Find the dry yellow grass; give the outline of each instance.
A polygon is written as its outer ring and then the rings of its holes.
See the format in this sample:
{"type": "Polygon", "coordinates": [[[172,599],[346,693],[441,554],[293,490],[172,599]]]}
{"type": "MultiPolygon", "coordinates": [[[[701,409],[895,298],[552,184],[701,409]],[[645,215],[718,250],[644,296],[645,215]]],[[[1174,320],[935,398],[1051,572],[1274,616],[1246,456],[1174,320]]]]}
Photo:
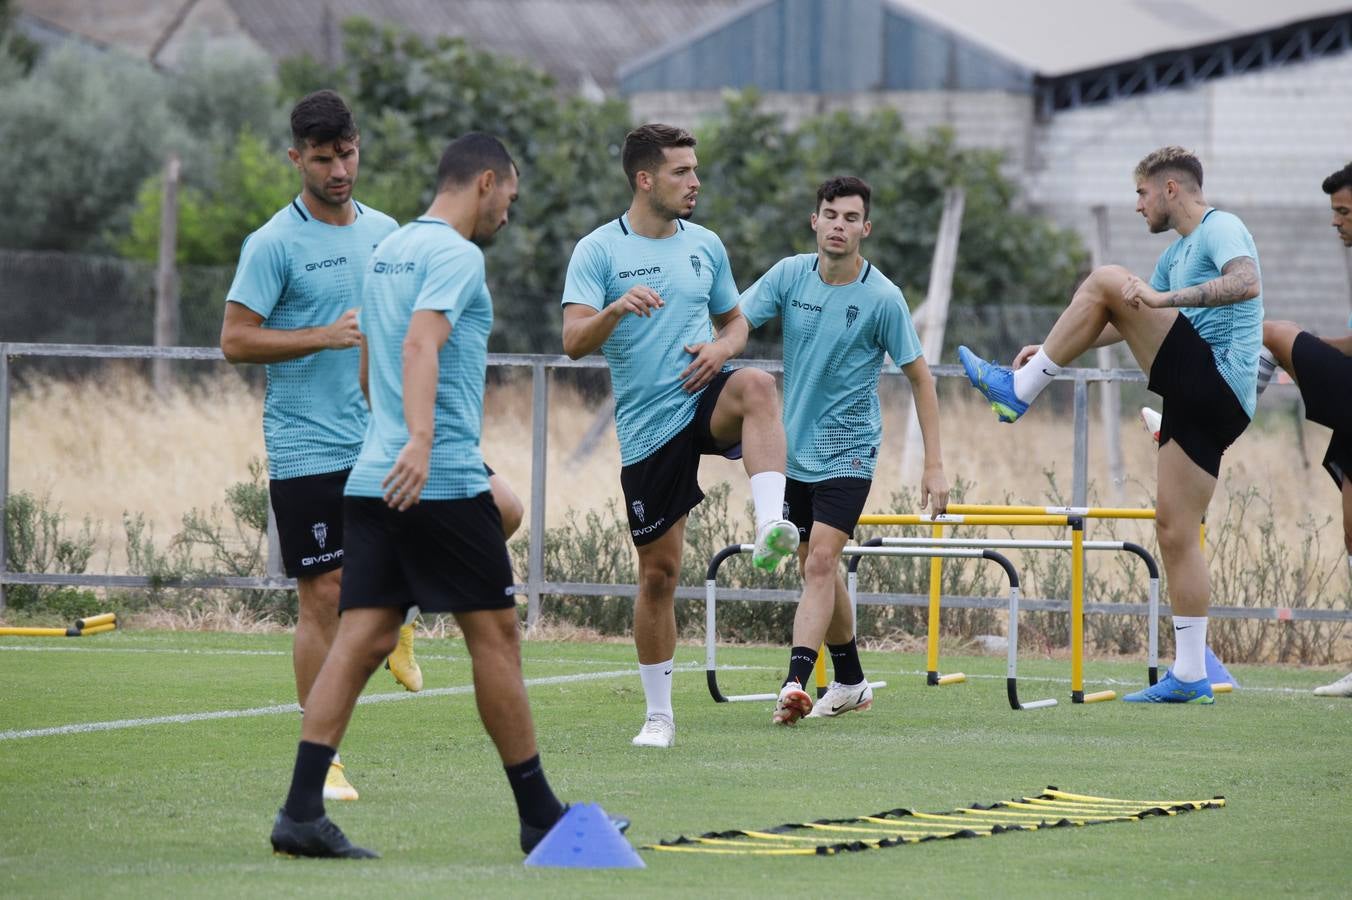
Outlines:
{"type": "MultiPolygon", "coordinates": [[[[177,531],[187,511],[222,504],[227,486],[248,478],[249,459],[262,456],[261,393],[222,365],[220,374],[160,398],[141,379],[125,374],[80,381],[45,380],[22,386],[14,394],[11,439],[11,490],[50,496],[73,521],[88,517],[102,526],[104,550],[91,564],[91,570],[122,571],[125,566],[121,520],[124,512],[145,514],[161,543],[177,531]]],[[[997,425],[990,411],[952,383],[945,383],[942,398],[944,456],[948,477],[969,482],[968,502],[1050,503],[1044,470],[1053,470],[1068,503],[1072,468],[1072,420],[1052,403],[1043,403],[1015,427],[997,425]]],[[[1328,430],[1305,425],[1311,466],[1301,465],[1293,427],[1284,420],[1250,428],[1227,454],[1214,512],[1223,511],[1226,493],[1256,486],[1272,501],[1278,521],[1294,524],[1307,509],[1321,518],[1338,515],[1338,496],[1318,464],[1328,430]]],[[[548,524],[559,524],[569,510],[599,509],[619,497],[619,455],[613,428],[608,426],[593,454],[575,467],[568,463],[596,413],[561,377],[551,386],[547,511],[548,524]]],[[[531,458],[530,379],[518,378],[488,391],[484,436],[484,456],[529,501],[531,458]]],[[[869,511],[883,511],[889,494],[906,486],[900,481],[901,413],[910,396],[898,377],[884,382],[885,436],[869,511]]],[[[1122,503],[1131,507],[1153,504],[1155,447],[1133,418],[1125,418],[1121,431],[1128,478],[1122,503]]],[[[741,464],[712,457],[703,462],[702,483],[729,482],[733,488],[730,509],[740,511],[749,497],[741,464]]],[[[1100,434],[1091,435],[1091,477],[1101,504],[1112,503],[1100,434]]],[[[1326,560],[1342,560],[1341,530],[1336,525],[1321,532],[1320,548],[1326,560]]],[[[1122,537],[1143,536],[1149,526],[1123,522],[1122,537]]]]}

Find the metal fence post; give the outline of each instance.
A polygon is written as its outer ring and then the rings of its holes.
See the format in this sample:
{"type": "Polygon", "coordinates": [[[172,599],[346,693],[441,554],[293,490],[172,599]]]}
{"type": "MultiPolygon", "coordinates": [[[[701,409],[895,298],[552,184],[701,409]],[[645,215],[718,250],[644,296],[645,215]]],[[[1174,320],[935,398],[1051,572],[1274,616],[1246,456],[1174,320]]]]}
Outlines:
{"type": "Polygon", "coordinates": [[[533,627],[539,618],[541,590],[544,580],[543,561],[545,530],[548,417],[548,373],[543,361],[532,362],[532,442],[531,497],[527,584],[528,605],[527,610],[527,627],[533,627]]]}
{"type": "Polygon", "coordinates": [[[8,520],[7,516],[10,440],[9,435],[11,410],[9,376],[10,360],[8,343],[0,343],[0,613],[6,608],[5,582],[3,578],[7,571],[7,548],[6,544],[8,520]]]}
{"type": "Polygon", "coordinates": [[[1076,371],[1074,385],[1074,443],[1072,501],[1073,506],[1087,506],[1088,406],[1088,385],[1082,371],[1076,371]]]}

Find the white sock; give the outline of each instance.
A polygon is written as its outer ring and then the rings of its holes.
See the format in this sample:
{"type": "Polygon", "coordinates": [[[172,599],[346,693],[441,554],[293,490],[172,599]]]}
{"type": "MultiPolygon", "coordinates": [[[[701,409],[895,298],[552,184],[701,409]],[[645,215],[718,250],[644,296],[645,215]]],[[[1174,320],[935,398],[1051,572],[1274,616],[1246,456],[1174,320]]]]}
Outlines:
{"type": "Polygon", "coordinates": [[[1013,371],[1013,388],[1017,398],[1026,403],[1031,403],[1053,380],[1056,375],[1060,373],[1061,368],[1048,357],[1043,349],[1039,348],[1034,357],[1023,366],[1013,371]]]}
{"type": "Polygon", "coordinates": [[[674,663],[674,659],[661,663],[648,665],[640,664],[639,669],[647,704],[647,715],[663,714],[674,720],[671,699],[674,663]]]}
{"type": "Polygon", "coordinates": [[[750,476],[750,485],[755,513],[757,533],[768,523],[784,518],[784,498],[786,483],[786,477],[783,472],[765,471],[750,476]]]}
{"type": "Polygon", "coordinates": [[[1257,392],[1260,396],[1268,385],[1278,365],[1274,355],[1264,346],[1260,351],[1258,360],[1257,379],[1257,392]]]}
{"type": "Polygon", "coordinates": [[[1205,651],[1207,644],[1207,617],[1172,616],[1176,646],[1176,658],[1172,670],[1174,675],[1179,681],[1188,682],[1198,681],[1206,676],[1205,651]]]}

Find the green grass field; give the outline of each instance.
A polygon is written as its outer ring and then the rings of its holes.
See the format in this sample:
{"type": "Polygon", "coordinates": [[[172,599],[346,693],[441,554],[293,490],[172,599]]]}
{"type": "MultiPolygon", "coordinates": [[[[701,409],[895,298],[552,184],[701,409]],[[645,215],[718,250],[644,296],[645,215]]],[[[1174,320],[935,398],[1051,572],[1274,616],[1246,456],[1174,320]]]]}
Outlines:
{"type": "MultiPolygon", "coordinates": [[[[300,718],[283,707],[293,700],[288,636],[121,632],[76,640],[0,638],[0,894],[7,896],[508,896],[557,897],[922,895],[927,896],[1142,895],[1203,889],[1209,896],[1346,895],[1352,882],[1346,811],[1352,807],[1352,701],[1313,697],[1308,688],[1329,679],[1328,671],[1236,667],[1243,689],[1206,707],[1070,706],[1066,662],[1029,659],[1020,666],[1024,698],[1059,696],[1056,709],[1015,713],[1005,704],[1002,657],[948,659],[943,668],[968,672],[967,685],[926,689],[915,655],[864,654],[869,675],[889,681],[870,712],[774,729],[768,703],[713,704],[706,691],[701,647],[678,649],[676,748],[665,752],[630,747],[643,710],[631,646],[528,642],[525,653],[530,690],[545,765],[558,794],[631,816],[634,845],[708,831],[874,813],[902,805],[929,812],[1035,793],[1050,784],[1078,793],[1151,800],[1227,797],[1227,807],[1168,818],[924,844],[829,857],[718,857],[642,851],[647,870],[526,869],[517,846],[514,810],[503,773],[474,712],[465,648],[457,641],[423,640],[418,647],[428,690],[408,696],[380,671],[362,704],[341,750],[361,801],[328,806],[350,837],[385,856],[370,862],[284,860],[270,854],[267,831],[288,784],[300,718]],[[119,721],[122,727],[27,735],[22,732],[119,721]],[[185,720],[151,724],[135,720],[171,716],[185,720]]],[[[724,692],[768,691],[776,687],[785,652],[764,647],[720,650],[724,692]]],[[[1089,662],[1089,688],[1133,686],[1144,678],[1142,663],[1089,662]]]]}

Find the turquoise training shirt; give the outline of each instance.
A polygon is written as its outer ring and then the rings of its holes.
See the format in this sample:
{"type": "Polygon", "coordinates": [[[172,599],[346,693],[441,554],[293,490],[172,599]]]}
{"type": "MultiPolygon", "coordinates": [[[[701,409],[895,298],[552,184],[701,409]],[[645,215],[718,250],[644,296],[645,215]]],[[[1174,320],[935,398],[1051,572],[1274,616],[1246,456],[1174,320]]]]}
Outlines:
{"type": "Polygon", "coordinates": [[[634,234],[625,215],[600,227],[583,238],[574,249],[567,272],[562,304],[579,303],[600,311],[625,294],[633,285],[645,285],[658,293],[665,305],[649,317],[627,314],[601,348],[610,368],[622,465],[628,466],[648,457],[692,421],[701,391],[691,395],[682,388],[681,374],[694,358],[684,347],[714,339],[710,316],[728,312],[737,306],[738,294],[725,248],[715,233],[694,223],[676,219],[676,234],[659,240],[634,234]]]}
{"type": "Polygon", "coordinates": [[[784,421],[788,446],[787,475],[797,480],[811,483],[838,477],[873,478],[882,435],[881,411],[877,388],[885,351],[901,367],[921,357],[921,345],[901,290],[865,260],[854,283],[829,286],[820,278],[817,253],[809,253],[781,259],[741,296],[741,308],[751,327],[758,327],[776,316],[783,319],[784,421]]]}
{"type": "MultiPolygon", "coordinates": [[[[360,303],[365,268],[375,246],[398,227],[393,218],[354,201],[356,220],[347,226],[334,226],[315,219],[298,197],[245,239],[227,300],[240,304],[263,317],[263,327],[282,330],[327,326],[360,303]]],[[[368,414],[358,381],[359,348],[326,350],[296,359],[267,364],[263,426],[270,478],[276,480],[342,471],[351,468],[361,444],[368,414]]]]}
{"type": "MultiPolygon", "coordinates": [[[[1257,360],[1262,344],[1263,301],[1261,293],[1253,299],[1217,307],[1183,307],[1178,311],[1188,318],[1201,337],[1211,346],[1217,368],[1251,419],[1256,407],[1257,360]]],[[[1171,244],[1160,257],[1150,282],[1155,291],[1176,291],[1212,280],[1220,276],[1225,265],[1237,258],[1250,256],[1261,274],[1258,254],[1252,236],[1239,218],[1232,214],[1211,208],[1192,232],[1171,244]]]]}
{"type": "Polygon", "coordinates": [[[482,251],[442,219],[423,216],[400,229],[378,245],[368,269],[360,323],[367,342],[371,416],[361,451],[345,486],[347,496],[383,497],[382,484],[409,438],[403,403],[403,343],[415,310],[432,310],[444,314],[451,325],[451,333],[439,352],[434,434],[428,479],[420,497],[429,501],[471,498],[490,490],[480,447],[488,339],[494,322],[482,251]]]}

